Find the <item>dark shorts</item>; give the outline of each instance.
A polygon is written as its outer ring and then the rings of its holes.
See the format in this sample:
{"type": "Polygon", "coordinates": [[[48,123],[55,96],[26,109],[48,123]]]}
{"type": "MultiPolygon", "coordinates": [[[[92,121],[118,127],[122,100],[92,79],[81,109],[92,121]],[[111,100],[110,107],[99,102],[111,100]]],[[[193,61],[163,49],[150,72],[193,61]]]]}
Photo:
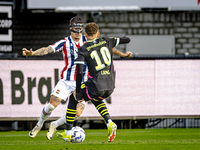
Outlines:
{"type": "Polygon", "coordinates": [[[95,92],[95,94],[92,94],[92,92],[90,92],[85,84],[82,84],[81,87],[82,96],[85,101],[94,100],[99,100],[97,101],[102,100],[110,96],[113,92],[113,90],[101,91],[95,92]]]}

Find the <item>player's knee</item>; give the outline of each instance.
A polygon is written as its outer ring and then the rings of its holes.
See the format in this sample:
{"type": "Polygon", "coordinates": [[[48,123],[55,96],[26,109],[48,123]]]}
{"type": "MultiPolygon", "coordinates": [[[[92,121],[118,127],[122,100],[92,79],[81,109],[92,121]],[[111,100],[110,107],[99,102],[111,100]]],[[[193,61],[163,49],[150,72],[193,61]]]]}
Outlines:
{"type": "Polygon", "coordinates": [[[55,107],[59,106],[57,105],[59,104],[61,104],[59,103],[63,100],[59,98],[53,95],[52,95],[49,102],[51,104],[55,107]]]}

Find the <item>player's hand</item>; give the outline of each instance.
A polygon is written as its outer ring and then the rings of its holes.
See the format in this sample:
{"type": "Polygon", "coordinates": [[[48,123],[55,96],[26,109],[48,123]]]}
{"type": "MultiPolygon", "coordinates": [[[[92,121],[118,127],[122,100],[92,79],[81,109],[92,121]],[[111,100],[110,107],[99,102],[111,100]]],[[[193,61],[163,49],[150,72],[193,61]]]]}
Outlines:
{"type": "Polygon", "coordinates": [[[128,51],[129,52],[126,52],[124,57],[130,58],[132,56],[132,52],[128,51]]]}
{"type": "Polygon", "coordinates": [[[25,48],[23,48],[22,51],[23,56],[32,56],[33,54],[32,49],[30,49],[30,51],[25,48]]]}

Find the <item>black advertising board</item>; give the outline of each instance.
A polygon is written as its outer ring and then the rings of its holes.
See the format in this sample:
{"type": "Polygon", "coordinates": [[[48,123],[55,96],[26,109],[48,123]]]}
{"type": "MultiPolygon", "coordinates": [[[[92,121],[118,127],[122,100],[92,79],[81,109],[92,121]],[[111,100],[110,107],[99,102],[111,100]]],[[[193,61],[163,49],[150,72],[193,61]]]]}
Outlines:
{"type": "Polygon", "coordinates": [[[0,53],[9,53],[13,52],[13,5],[11,4],[1,4],[0,2],[0,53]]]}

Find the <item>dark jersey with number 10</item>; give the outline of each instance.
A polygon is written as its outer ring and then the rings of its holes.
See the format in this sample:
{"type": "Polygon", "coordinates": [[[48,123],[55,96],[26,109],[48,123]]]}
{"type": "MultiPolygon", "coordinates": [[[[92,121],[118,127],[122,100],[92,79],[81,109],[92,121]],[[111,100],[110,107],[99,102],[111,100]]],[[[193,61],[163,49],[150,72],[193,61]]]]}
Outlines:
{"type": "Polygon", "coordinates": [[[115,37],[113,38],[98,38],[91,41],[87,41],[83,46],[79,48],[78,52],[78,56],[76,60],[75,59],[75,64],[82,64],[86,61],[89,71],[89,77],[87,83],[86,81],[86,85],[89,91],[92,91],[92,93],[96,93],[99,91],[113,90],[115,87],[115,72],[113,62],[112,48],[118,45],[118,44],[127,43],[130,41],[129,38],[125,38],[126,40],[125,39],[126,42],[120,42],[121,39],[124,40],[124,39],[115,37]]]}

